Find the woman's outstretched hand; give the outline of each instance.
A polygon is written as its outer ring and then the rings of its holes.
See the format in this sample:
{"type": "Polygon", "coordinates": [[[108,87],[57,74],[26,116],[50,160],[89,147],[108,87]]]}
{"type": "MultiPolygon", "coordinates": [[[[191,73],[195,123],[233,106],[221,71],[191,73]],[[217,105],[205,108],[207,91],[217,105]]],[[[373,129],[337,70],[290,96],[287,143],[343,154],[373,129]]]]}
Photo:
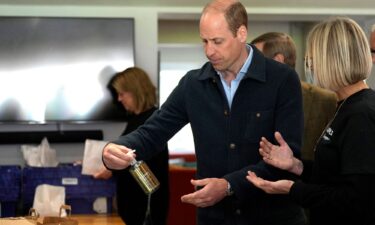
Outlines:
{"type": "Polygon", "coordinates": [[[288,194],[294,182],[290,180],[280,180],[272,182],[272,181],[265,180],[261,178],[256,176],[255,172],[248,171],[248,176],[247,174],[246,179],[252,183],[257,187],[269,194],[288,194]]]}
{"type": "Polygon", "coordinates": [[[275,132],[275,138],[279,145],[275,145],[268,141],[266,138],[262,137],[260,143],[260,147],[259,151],[264,161],[268,164],[273,166],[299,175],[302,173],[303,167],[302,162],[293,156],[293,152],[282,136],[279,132],[275,132]]]}

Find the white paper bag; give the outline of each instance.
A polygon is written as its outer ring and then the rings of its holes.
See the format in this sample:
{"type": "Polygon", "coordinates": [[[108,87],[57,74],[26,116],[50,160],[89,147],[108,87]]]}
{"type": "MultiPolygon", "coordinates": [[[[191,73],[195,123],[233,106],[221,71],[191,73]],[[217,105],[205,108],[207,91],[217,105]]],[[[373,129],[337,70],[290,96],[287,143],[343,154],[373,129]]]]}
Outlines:
{"type": "Polygon", "coordinates": [[[36,146],[22,145],[21,148],[22,154],[23,152],[24,160],[26,161],[26,165],[30,166],[39,167],[55,167],[59,164],[58,163],[56,155],[56,150],[51,148],[50,147],[47,138],[43,138],[43,139],[40,145],[36,146]]]}
{"type": "Polygon", "coordinates": [[[82,165],[82,174],[89,175],[93,175],[98,172],[102,170],[104,167],[102,160],[102,153],[104,146],[109,142],[103,141],[88,139],[86,139],[85,143],[84,154],[82,165]]]}
{"type": "MultiPolygon", "coordinates": [[[[41,184],[43,185],[38,185],[36,189],[34,198],[33,207],[38,213],[41,216],[60,216],[60,207],[65,204],[65,187],[61,186],[56,186],[45,184],[41,184]]],[[[66,212],[62,212],[62,216],[66,216],[66,212]]]]}
{"type": "Polygon", "coordinates": [[[93,210],[98,213],[107,213],[107,198],[105,197],[100,197],[96,198],[96,199],[93,204],[93,210]]]}

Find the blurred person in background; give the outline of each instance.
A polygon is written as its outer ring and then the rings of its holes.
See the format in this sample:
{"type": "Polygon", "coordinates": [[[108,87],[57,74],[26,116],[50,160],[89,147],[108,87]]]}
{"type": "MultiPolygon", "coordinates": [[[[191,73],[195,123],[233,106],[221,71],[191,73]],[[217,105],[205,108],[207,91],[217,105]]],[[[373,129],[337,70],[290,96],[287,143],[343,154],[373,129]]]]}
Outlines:
{"type": "MultiPolygon", "coordinates": [[[[111,171],[106,169],[93,176],[97,178],[109,178],[113,174],[116,180],[117,188],[116,198],[118,214],[127,225],[167,225],[167,220],[169,197],[169,179],[168,175],[169,171],[168,163],[169,155],[167,145],[164,145],[163,150],[145,161],[160,183],[159,189],[152,193],[151,197],[150,214],[146,214],[148,198],[134,178],[131,175],[128,169],[124,170],[117,170],[111,171]]],[[[116,74],[111,80],[111,84],[118,94],[118,99],[129,114],[126,127],[124,131],[121,135],[126,135],[137,129],[141,125],[157,110],[157,104],[156,89],[146,72],[140,68],[136,67],[130,67],[123,71],[116,74]]]]}
{"type": "MultiPolygon", "coordinates": [[[[370,35],[369,40],[371,52],[372,58],[372,63],[375,64],[375,24],[373,24],[370,31],[370,35]]],[[[366,81],[371,88],[374,89],[375,89],[375,76],[370,76],[370,78],[366,80],[366,81]]],[[[373,67],[372,74],[374,74],[375,72],[375,71],[373,67]]]]}
{"type": "Polygon", "coordinates": [[[375,24],[373,24],[371,30],[370,40],[370,44],[372,59],[373,64],[375,64],[375,24]]]}

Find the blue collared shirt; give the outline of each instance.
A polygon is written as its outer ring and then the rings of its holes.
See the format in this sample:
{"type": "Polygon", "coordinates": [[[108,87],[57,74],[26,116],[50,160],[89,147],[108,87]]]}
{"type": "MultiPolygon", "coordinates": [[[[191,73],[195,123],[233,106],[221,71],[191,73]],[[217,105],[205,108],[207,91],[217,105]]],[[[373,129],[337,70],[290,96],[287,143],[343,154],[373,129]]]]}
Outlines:
{"type": "Polygon", "coordinates": [[[228,85],[223,76],[219,71],[218,73],[219,75],[224,88],[225,93],[228,101],[229,107],[231,107],[233,99],[234,96],[241,80],[242,80],[246,73],[252,61],[253,53],[253,51],[250,45],[247,45],[247,49],[249,50],[249,54],[244,64],[237,75],[236,74],[236,78],[230,82],[230,85],[228,85]]]}

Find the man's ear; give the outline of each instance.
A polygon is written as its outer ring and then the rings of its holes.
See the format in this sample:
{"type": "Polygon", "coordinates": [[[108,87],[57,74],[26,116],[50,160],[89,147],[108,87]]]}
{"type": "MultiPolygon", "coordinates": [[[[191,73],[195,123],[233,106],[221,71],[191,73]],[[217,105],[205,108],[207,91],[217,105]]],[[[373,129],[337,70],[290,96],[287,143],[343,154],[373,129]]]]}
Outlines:
{"type": "Polygon", "coordinates": [[[281,63],[285,63],[285,58],[283,54],[279,53],[277,54],[272,58],[275,60],[281,63]]]}
{"type": "Polygon", "coordinates": [[[243,25],[242,25],[238,28],[237,33],[237,37],[239,37],[242,42],[246,43],[247,37],[247,28],[243,25]]]}

